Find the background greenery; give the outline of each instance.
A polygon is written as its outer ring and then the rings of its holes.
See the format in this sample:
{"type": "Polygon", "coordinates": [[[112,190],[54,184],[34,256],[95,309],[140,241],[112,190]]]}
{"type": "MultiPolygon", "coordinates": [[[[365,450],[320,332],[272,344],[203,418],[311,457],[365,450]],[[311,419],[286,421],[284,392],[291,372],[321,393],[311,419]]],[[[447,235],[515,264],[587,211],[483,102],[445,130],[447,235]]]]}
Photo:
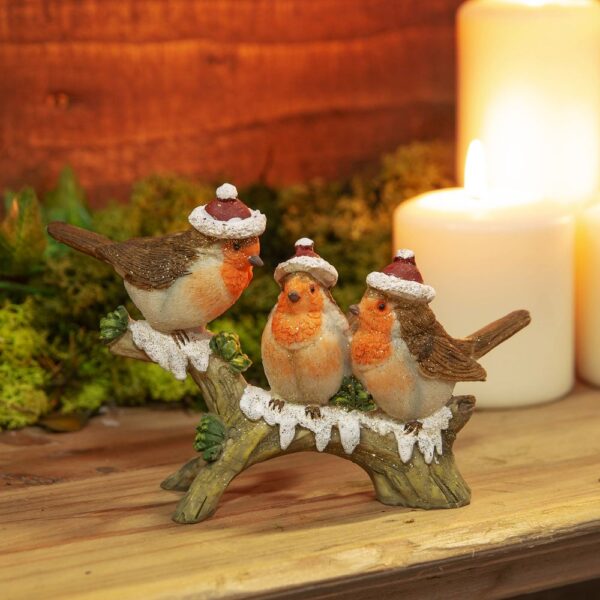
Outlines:
{"type": "MultiPolygon", "coordinates": [[[[45,224],[52,220],[62,220],[100,232],[118,240],[182,230],[188,226],[187,216],[194,207],[213,198],[215,186],[171,176],[152,176],[135,185],[128,205],[113,204],[95,212],[88,209],[83,192],[70,168],[63,170],[56,187],[39,202],[34,190],[29,188],[4,193],[4,217],[0,225],[0,428],[16,428],[36,422],[47,413],[73,413],[90,415],[104,404],[134,405],[154,401],[184,403],[191,406],[203,406],[197,388],[191,381],[179,382],[156,365],[114,358],[98,340],[98,319],[120,304],[125,304],[134,318],[138,313],[128,300],[121,281],[108,266],[60,245],[45,234],[45,224]]],[[[255,363],[246,374],[253,383],[265,384],[260,361],[260,335],[279,291],[271,276],[277,263],[290,257],[295,239],[305,236],[315,239],[317,251],[337,267],[341,279],[333,294],[344,310],[363,294],[365,274],[386,264],[391,253],[391,215],[398,202],[430,189],[452,185],[452,148],[441,143],[417,144],[406,146],[383,158],[378,172],[359,175],[343,183],[314,182],[278,189],[255,185],[240,190],[240,197],[249,205],[262,211],[268,216],[268,228],[261,240],[264,269],[255,269],[255,279],[238,303],[210,326],[213,331],[237,331],[244,350],[255,363]]]]}

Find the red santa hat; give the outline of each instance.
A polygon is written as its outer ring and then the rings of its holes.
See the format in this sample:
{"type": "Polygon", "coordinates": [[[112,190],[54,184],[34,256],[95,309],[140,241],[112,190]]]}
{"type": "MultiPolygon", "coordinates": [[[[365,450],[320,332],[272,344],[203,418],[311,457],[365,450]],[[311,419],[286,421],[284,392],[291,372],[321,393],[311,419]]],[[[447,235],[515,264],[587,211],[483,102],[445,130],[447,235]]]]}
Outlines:
{"type": "Polygon", "coordinates": [[[318,255],[314,250],[314,242],[308,238],[301,238],[295,242],[295,255],[287,261],[281,263],[276,267],[274,275],[275,281],[281,285],[282,280],[287,276],[293,273],[302,272],[306,272],[320,282],[324,287],[329,288],[333,287],[337,283],[338,275],[337,270],[329,263],[318,255]]]}
{"type": "Polygon", "coordinates": [[[434,288],[423,283],[423,279],[416,265],[414,251],[406,249],[402,249],[397,251],[393,261],[380,272],[372,272],[367,277],[367,285],[377,290],[402,299],[429,303],[436,297],[434,288]]]}
{"type": "Polygon", "coordinates": [[[266,227],[266,216],[259,211],[250,209],[237,197],[237,189],[229,183],[225,183],[216,189],[216,198],[207,204],[195,208],[188,218],[193,227],[206,236],[224,239],[242,239],[261,235],[266,227]]]}

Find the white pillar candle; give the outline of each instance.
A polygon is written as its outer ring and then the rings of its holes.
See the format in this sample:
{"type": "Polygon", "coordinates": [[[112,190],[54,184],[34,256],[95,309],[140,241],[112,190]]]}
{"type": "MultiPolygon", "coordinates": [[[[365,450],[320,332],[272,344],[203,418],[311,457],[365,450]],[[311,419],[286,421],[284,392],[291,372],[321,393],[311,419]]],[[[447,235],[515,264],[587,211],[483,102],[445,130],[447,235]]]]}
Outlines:
{"type": "Polygon", "coordinates": [[[579,216],[578,223],[577,251],[577,366],[580,376],[588,382],[600,387],[600,202],[583,211],[579,216]]]}
{"type": "Polygon", "coordinates": [[[468,178],[467,189],[459,188],[429,192],[400,205],[394,214],[394,247],[415,250],[417,263],[425,281],[436,289],[436,297],[431,306],[441,324],[455,337],[463,337],[515,309],[528,309],[533,320],[529,326],[480,360],[489,375],[486,383],[466,383],[458,385],[455,393],[471,393],[476,395],[479,407],[496,408],[534,404],[558,398],[570,390],[574,382],[574,304],[573,281],[574,259],[574,219],[561,205],[545,201],[529,202],[513,193],[484,192],[481,167],[469,162],[476,171],[468,178]]]}
{"type": "Polygon", "coordinates": [[[572,201],[587,200],[600,186],[600,5],[597,0],[471,0],[462,5],[458,13],[458,180],[462,181],[464,161],[469,141],[480,138],[487,149],[489,183],[493,187],[507,187],[534,194],[538,197],[572,201]]]}

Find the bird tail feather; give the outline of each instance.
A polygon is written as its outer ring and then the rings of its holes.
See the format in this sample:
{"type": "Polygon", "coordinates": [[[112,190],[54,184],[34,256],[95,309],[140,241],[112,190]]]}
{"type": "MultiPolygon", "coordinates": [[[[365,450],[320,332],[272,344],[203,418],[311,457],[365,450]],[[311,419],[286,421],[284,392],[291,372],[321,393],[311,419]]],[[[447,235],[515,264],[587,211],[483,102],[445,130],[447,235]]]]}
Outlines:
{"type": "Polygon", "coordinates": [[[484,355],[528,325],[531,321],[531,317],[529,312],[525,310],[518,310],[512,312],[501,318],[489,324],[462,340],[460,340],[463,350],[467,351],[473,358],[477,359],[484,355]]]}
{"type": "Polygon", "coordinates": [[[113,243],[110,239],[100,234],[72,225],[62,222],[55,221],[50,223],[47,228],[49,235],[61,242],[81,252],[96,258],[102,258],[96,253],[99,248],[113,243]]]}

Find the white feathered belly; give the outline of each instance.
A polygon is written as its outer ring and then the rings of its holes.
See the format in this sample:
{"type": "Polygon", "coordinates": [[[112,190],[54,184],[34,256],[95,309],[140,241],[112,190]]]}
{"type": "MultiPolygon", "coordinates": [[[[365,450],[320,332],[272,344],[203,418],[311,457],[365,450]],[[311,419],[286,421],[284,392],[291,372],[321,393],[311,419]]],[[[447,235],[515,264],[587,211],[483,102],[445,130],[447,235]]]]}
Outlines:
{"type": "Polygon", "coordinates": [[[167,288],[154,290],[143,290],[125,282],[125,287],[130,297],[144,316],[153,329],[168,333],[180,329],[185,330],[204,326],[225,312],[232,305],[233,300],[223,281],[218,266],[207,266],[203,265],[200,269],[180,278],[167,288]]]}
{"type": "Polygon", "coordinates": [[[428,416],[444,405],[451,398],[455,383],[430,379],[423,376],[415,359],[410,353],[404,341],[400,339],[394,341],[394,348],[391,356],[383,362],[373,365],[354,365],[355,373],[372,395],[379,408],[392,417],[402,421],[408,421],[428,416]]]}

